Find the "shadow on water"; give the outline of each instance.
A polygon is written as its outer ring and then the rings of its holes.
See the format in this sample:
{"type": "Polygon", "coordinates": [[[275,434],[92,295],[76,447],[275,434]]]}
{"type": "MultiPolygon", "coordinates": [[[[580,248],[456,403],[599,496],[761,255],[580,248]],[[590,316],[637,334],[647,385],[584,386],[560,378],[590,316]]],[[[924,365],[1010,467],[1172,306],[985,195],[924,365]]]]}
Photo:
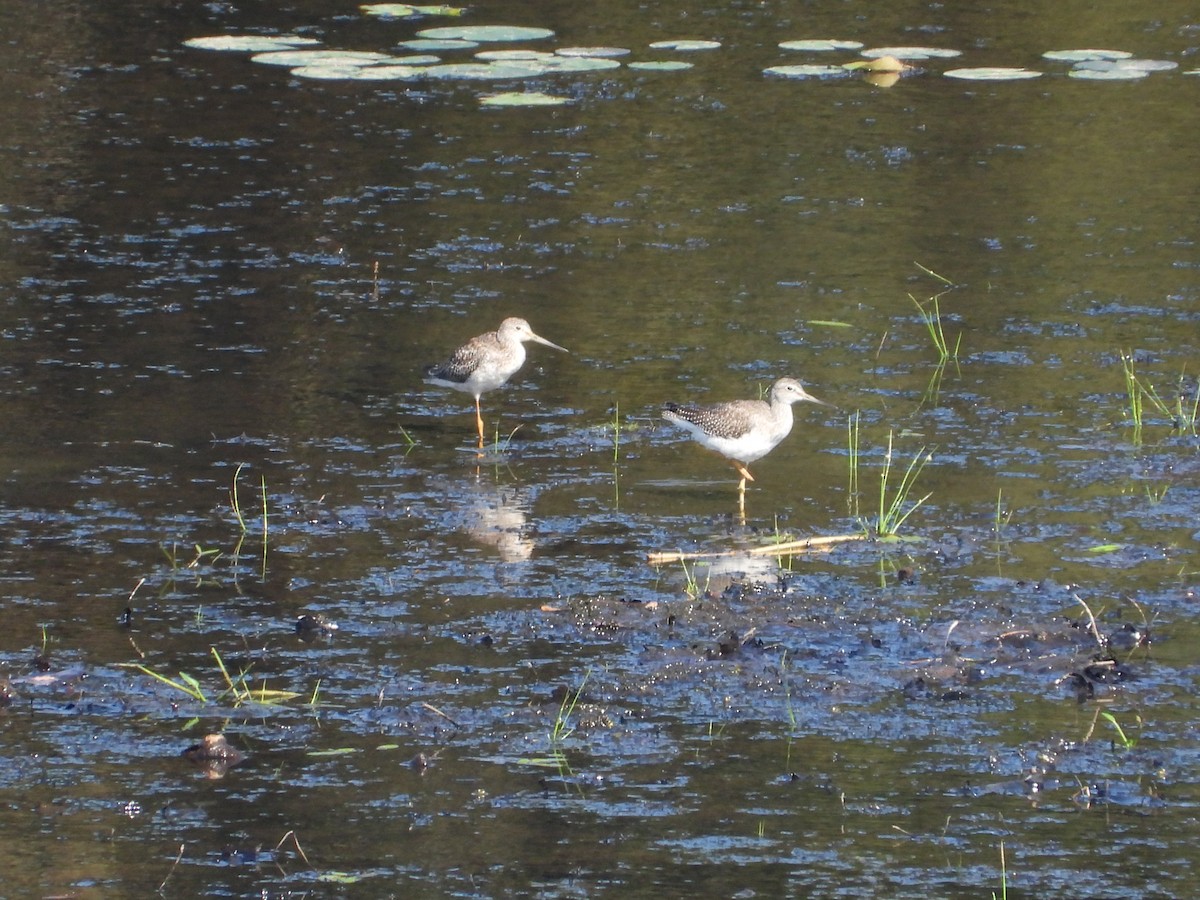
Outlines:
{"type": "Polygon", "coordinates": [[[469,10],[470,24],[546,18],[563,43],[632,45],[685,36],[721,39],[680,72],[620,68],[529,83],[575,101],[558,109],[479,109],[477,84],[317,82],[182,42],[209,33],[305,32],[342,47],[388,50],[431,22],[376,20],[319,3],[284,12],[73,9],[61,22],[14,8],[6,12],[10,166],[3,168],[0,555],[7,638],[0,646],[3,827],[14,859],[5,896],[384,894],[897,896],[1179,894],[1193,855],[1197,437],[1189,324],[1200,318],[1190,176],[1198,164],[1178,110],[1194,108],[1194,76],[1163,70],[1132,83],[1085,83],[1041,60],[1045,33],[1172,59],[1195,50],[1187,13],[1133,3],[1119,23],[1073,4],[1018,16],[911,7],[807,10],[803,25],[777,9],[625,9],[469,10]],[[790,374],[837,408],[813,408],[755,469],[741,518],[732,470],[661,420],[660,403],[748,397],[790,374]],[[1038,66],[1048,74],[1032,83],[955,83],[930,59],[886,89],[853,77],[789,81],[761,75],[789,58],[778,42],[821,33],[891,44],[914,32],[983,64],[1038,66]],[[483,405],[490,445],[477,454],[472,398],[422,384],[421,367],[511,314],[573,351],[536,355],[483,405]],[[882,471],[925,455],[897,540],[874,540],[882,471]],[[804,549],[781,541],[866,536],[804,549]]]}

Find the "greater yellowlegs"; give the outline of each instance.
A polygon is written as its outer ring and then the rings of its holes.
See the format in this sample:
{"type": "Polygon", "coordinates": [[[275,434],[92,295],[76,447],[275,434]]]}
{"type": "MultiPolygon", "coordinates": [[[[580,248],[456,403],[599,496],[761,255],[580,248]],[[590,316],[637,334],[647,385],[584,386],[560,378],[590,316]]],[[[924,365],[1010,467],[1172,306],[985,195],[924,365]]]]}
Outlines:
{"type": "Polygon", "coordinates": [[[476,406],[479,447],[484,447],[484,429],[480,405],[480,396],[506,383],[522,366],[526,357],[524,342],[533,341],[563,352],[568,352],[562,347],[535,334],[526,320],[511,316],[503,321],[497,331],[476,336],[459,348],[444,362],[426,367],[423,374],[427,383],[468,393],[474,397],[476,406]]]}
{"type": "Polygon", "coordinates": [[[663,417],[688,432],[697,442],[726,458],[741,476],[739,491],[743,498],[747,481],[755,480],[746,466],[771,452],[790,432],[793,425],[792,404],[803,401],[829,405],[807,393],[799,381],[788,376],[775,382],[771,389],[768,402],[761,400],[742,400],[706,405],[680,405],[668,402],[664,406],[663,417]]]}

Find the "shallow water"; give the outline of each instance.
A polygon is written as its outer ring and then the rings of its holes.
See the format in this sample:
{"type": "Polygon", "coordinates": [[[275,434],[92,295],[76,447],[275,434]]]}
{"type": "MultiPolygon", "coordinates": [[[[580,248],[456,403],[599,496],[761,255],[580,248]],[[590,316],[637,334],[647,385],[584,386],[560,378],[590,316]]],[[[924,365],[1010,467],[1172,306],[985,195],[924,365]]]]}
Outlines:
{"type": "Polygon", "coordinates": [[[1130,423],[1121,352],[1168,403],[1194,395],[1200,294],[1196,240],[1196,24],[1183,4],[1127,4],[1118,18],[1075,3],[988,11],[896,4],[853,13],[840,5],[688,7],[473,7],[468,20],[553,27],[556,45],[645,46],[673,36],[720,39],[688,72],[572,75],[522,85],[572,96],[568,108],[479,110],[477,83],[368,84],[301,81],[242,55],[187,50],[182,41],[207,34],[305,30],[335,47],[385,50],[434,22],[368,22],[351,8],[316,2],[269,10],[70,7],[52,20],[21,6],[4,10],[5,166],[0,167],[0,371],[4,386],[0,492],[8,705],[0,716],[4,832],[17,866],[5,895],[133,896],[158,889],[184,896],[445,895],[986,896],[990,893],[1177,895],[1195,865],[1197,435],[1148,407],[1140,434],[1130,423]],[[797,429],[758,464],[740,523],[732,470],[661,423],[661,401],[748,398],[786,372],[836,408],[797,407],[797,429]],[[776,42],[816,36],[959,47],[965,65],[1030,65],[1048,73],[1036,81],[976,85],[940,77],[955,61],[931,60],[887,89],[860,80],[767,80],[763,67],[809,60],[776,42]],[[470,399],[422,384],[419,368],[511,314],[572,353],[536,347],[512,385],[483,399],[493,449],[476,457],[470,399]],[[844,543],[822,553],[757,558],[745,552],[778,537],[851,534],[873,511],[889,432],[897,467],[930,450],[902,543],[844,543]],[[1107,45],[1182,64],[1135,83],[1080,83],[1041,52],[1107,45]],[[941,368],[915,306],[944,288],[916,263],[955,282],[939,304],[959,358],[941,368]],[[180,751],[218,730],[250,757],[224,774],[194,768],[180,751]],[[212,647],[233,675],[300,696],[271,706],[229,697],[212,647]],[[1117,667],[1088,669],[1125,624],[1150,633],[1150,645],[1116,647],[1117,667]],[[847,418],[862,422],[859,496],[848,485],[847,418]],[[694,563],[646,564],[649,551],[740,552],[694,563]],[[323,614],[339,630],[304,641],[293,628],[299,614],[323,614]],[[202,702],[130,667],[200,682],[202,702]]]}

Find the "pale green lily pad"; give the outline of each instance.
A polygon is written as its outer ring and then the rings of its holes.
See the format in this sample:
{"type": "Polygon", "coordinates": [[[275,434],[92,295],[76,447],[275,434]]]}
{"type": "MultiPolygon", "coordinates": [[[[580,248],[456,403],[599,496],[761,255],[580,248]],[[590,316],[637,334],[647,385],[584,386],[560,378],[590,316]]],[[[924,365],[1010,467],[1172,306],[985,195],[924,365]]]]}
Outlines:
{"type": "Polygon", "coordinates": [[[681,61],[637,61],[626,64],[629,69],[645,71],[674,71],[693,68],[694,64],[689,62],[681,61]]]}
{"type": "Polygon", "coordinates": [[[385,65],[407,66],[418,67],[433,65],[441,62],[441,58],[435,55],[429,54],[415,54],[413,55],[393,57],[385,65]]]}
{"type": "Polygon", "coordinates": [[[892,56],[898,59],[917,59],[954,58],[962,55],[961,51],[951,49],[913,46],[899,46],[874,48],[862,51],[861,55],[867,58],[879,58],[885,56],[892,56]]]}
{"type": "Polygon", "coordinates": [[[485,51],[476,54],[476,59],[489,60],[494,64],[515,66],[534,75],[595,71],[619,68],[621,64],[617,60],[589,57],[563,57],[548,53],[539,53],[531,51],[485,51]]]}
{"type": "Polygon", "coordinates": [[[292,69],[291,74],[296,77],[320,80],[347,80],[370,81],[415,80],[423,76],[428,67],[388,65],[363,66],[318,64],[299,67],[292,69]]]}
{"type": "Polygon", "coordinates": [[[621,63],[613,59],[590,57],[554,57],[530,61],[527,65],[542,74],[568,73],[598,71],[620,68],[621,63]]]}
{"type": "Polygon", "coordinates": [[[367,66],[385,62],[391,58],[387,54],[369,51],[311,50],[284,50],[256,54],[250,58],[252,62],[296,68],[311,65],[367,66]]]}
{"type": "Polygon", "coordinates": [[[783,66],[775,66],[764,69],[764,75],[796,79],[803,78],[814,78],[845,77],[848,73],[842,66],[819,65],[785,65],[783,66]]]}
{"type": "Polygon", "coordinates": [[[777,45],[782,49],[788,50],[821,52],[847,50],[860,50],[865,45],[861,42],[854,41],[827,39],[811,39],[809,40],[797,40],[781,42],[777,45]]]}
{"type": "Polygon", "coordinates": [[[458,50],[470,50],[479,46],[478,42],[462,40],[438,39],[414,39],[401,42],[398,46],[411,50],[440,52],[458,50]]]}
{"type": "Polygon", "coordinates": [[[616,47],[569,47],[555,50],[556,55],[568,57],[607,58],[613,58],[622,57],[630,54],[632,50],[616,47]]]}
{"type": "Polygon", "coordinates": [[[1075,69],[1105,70],[1114,69],[1143,71],[1147,72],[1172,70],[1178,68],[1178,63],[1168,60],[1132,59],[1112,60],[1088,60],[1077,63],[1075,69]]]}
{"type": "Polygon", "coordinates": [[[316,45],[320,43],[318,39],[295,36],[251,36],[222,35],[189,39],[184,42],[184,46],[197,49],[259,53],[316,45]]]}
{"type": "Polygon", "coordinates": [[[421,70],[425,77],[443,80],[496,80],[526,78],[542,74],[540,70],[533,67],[535,63],[523,64],[514,63],[476,63],[446,64],[428,67],[421,70]]]}
{"type": "Polygon", "coordinates": [[[668,40],[655,42],[648,45],[652,49],[665,49],[681,51],[693,51],[717,49],[721,46],[720,42],[709,40],[692,40],[682,39],[680,40],[668,40]]]}
{"type": "Polygon", "coordinates": [[[555,55],[551,52],[524,49],[520,50],[497,50],[481,51],[474,54],[476,59],[487,61],[529,61],[549,59],[553,59],[555,55]]]}
{"type": "Polygon", "coordinates": [[[1148,77],[1149,71],[1132,68],[1083,68],[1075,65],[1068,73],[1068,77],[1086,80],[1136,80],[1148,77]]]}
{"type": "Polygon", "coordinates": [[[486,95],[481,98],[481,104],[485,106],[510,107],[553,106],[566,105],[572,101],[568,98],[556,96],[539,92],[507,92],[491,95],[486,95]]]}
{"type": "Polygon", "coordinates": [[[948,70],[943,73],[946,77],[968,80],[983,81],[1006,81],[1031,79],[1040,77],[1043,73],[1022,68],[1002,67],[978,67],[976,68],[961,68],[948,70]]]}
{"type": "Polygon", "coordinates": [[[1079,49],[1075,50],[1049,51],[1042,53],[1043,58],[1058,61],[1076,62],[1088,60],[1114,60],[1131,58],[1133,54],[1126,51],[1099,49],[1079,49]]]}
{"type": "Polygon", "coordinates": [[[425,15],[460,16],[465,12],[464,8],[448,6],[414,5],[395,3],[362,4],[360,8],[365,14],[388,18],[406,18],[425,15]]]}
{"type": "Polygon", "coordinates": [[[555,35],[552,30],[542,28],[513,26],[449,26],[429,29],[416,32],[419,38],[444,40],[451,39],[485,42],[503,42],[546,39],[555,35]]]}
{"type": "Polygon", "coordinates": [[[394,18],[406,18],[417,14],[414,6],[399,3],[360,4],[360,8],[366,15],[394,18]]]}

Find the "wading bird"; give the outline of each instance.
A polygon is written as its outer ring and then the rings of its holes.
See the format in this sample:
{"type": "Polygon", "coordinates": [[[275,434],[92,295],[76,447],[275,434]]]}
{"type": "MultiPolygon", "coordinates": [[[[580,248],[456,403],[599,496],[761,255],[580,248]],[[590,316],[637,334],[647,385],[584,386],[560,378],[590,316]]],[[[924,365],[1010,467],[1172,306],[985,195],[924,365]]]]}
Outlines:
{"type": "Polygon", "coordinates": [[[480,450],[484,445],[484,429],[480,405],[481,395],[503,385],[520,369],[526,359],[525,342],[531,341],[568,353],[566,349],[534,333],[528,322],[521,318],[511,317],[505,319],[496,331],[476,336],[460,347],[444,362],[424,367],[424,379],[427,383],[460,391],[472,395],[475,400],[479,445],[480,450]]]}

